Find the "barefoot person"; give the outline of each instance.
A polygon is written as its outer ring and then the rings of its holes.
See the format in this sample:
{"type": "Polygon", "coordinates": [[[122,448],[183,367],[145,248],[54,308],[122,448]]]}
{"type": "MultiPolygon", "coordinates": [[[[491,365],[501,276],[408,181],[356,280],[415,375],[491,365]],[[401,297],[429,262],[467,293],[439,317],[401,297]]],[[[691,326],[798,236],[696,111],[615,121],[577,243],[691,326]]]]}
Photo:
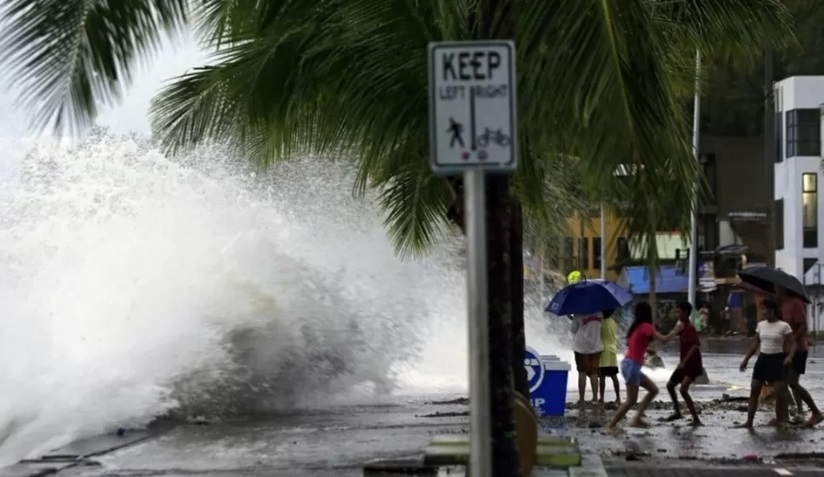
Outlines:
{"type": "Polygon", "coordinates": [[[618,378],[617,343],[617,324],[613,318],[614,310],[606,310],[602,313],[604,318],[601,327],[601,338],[604,348],[601,354],[600,359],[599,375],[600,381],[600,403],[603,404],[605,399],[606,377],[611,378],[614,388],[616,398],[614,402],[620,406],[620,386],[618,378]]]}
{"type": "Polygon", "coordinates": [[[746,422],[738,427],[752,428],[755,414],[758,406],[758,401],[765,382],[769,382],[775,388],[776,404],[776,415],[775,424],[782,425],[786,422],[785,409],[785,367],[792,362],[795,352],[796,345],[790,325],[779,319],[777,302],[773,298],[768,298],[763,301],[763,311],[765,319],[760,321],[757,326],[753,345],[741,364],[740,368],[741,372],[745,371],[751,357],[757,352],[759,353],[753,370],[747,418],[746,422]],[[787,354],[783,353],[785,349],[789,350],[787,354]]]}
{"type": "Polygon", "coordinates": [[[690,385],[703,374],[703,367],[698,334],[690,319],[692,308],[691,304],[687,302],[681,302],[676,307],[676,316],[678,320],[672,334],[679,335],[680,347],[680,361],[677,368],[672,374],[667,385],[667,389],[673,402],[674,413],[665,420],[670,422],[683,418],[681,413],[675,388],[680,385],[680,392],[692,417],[692,426],[700,426],[701,422],[689,392],[690,385]]]}
{"type": "MultiPolygon", "coordinates": [[[[796,349],[792,360],[786,370],[785,381],[790,390],[795,401],[798,414],[803,418],[803,404],[807,404],[811,412],[811,416],[806,425],[811,427],[820,423],[824,418],[821,412],[817,407],[810,393],[799,383],[800,375],[805,374],[808,355],[807,320],[805,306],[801,299],[788,293],[783,287],[776,286],[776,291],[781,307],[781,319],[791,326],[796,345],[796,349]]],[[[785,393],[784,405],[789,406],[789,397],[785,393]]],[[[789,416],[786,409],[783,416],[789,416]]]]}
{"type": "Polygon", "coordinates": [[[608,432],[617,432],[619,423],[638,400],[639,388],[643,387],[647,392],[631,424],[635,427],[646,427],[643,417],[647,408],[658,393],[658,388],[642,371],[645,356],[647,349],[654,339],[664,342],[669,341],[673,335],[664,336],[656,331],[652,323],[652,309],[649,303],[641,302],[636,305],[634,320],[629,329],[627,335],[628,350],[625,357],[622,361],[620,366],[626,385],[626,398],[607,427],[608,432]]]}
{"type": "Polygon", "coordinates": [[[572,346],[575,356],[576,366],[578,374],[579,406],[584,406],[585,400],[587,378],[589,378],[592,391],[592,403],[598,403],[598,384],[597,379],[601,353],[603,349],[601,338],[601,325],[604,318],[600,312],[595,314],[574,316],[572,323],[573,341],[572,346]]]}

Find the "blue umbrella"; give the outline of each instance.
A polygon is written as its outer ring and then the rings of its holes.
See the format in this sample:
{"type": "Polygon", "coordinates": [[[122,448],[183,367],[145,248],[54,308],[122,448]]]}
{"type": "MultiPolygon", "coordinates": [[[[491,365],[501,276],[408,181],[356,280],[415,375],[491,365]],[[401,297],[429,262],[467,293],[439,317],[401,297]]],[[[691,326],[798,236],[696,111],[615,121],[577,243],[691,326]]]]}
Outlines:
{"type": "Polygon", "coordinates": [[[611,309],[621,308],[632,300],[633,296],[628,290],[612,282],[599,279],[595,280],[585,280],[569,285],[558,291],[547,306],[546,311],[558,315],[589,314],[611,309]]]}

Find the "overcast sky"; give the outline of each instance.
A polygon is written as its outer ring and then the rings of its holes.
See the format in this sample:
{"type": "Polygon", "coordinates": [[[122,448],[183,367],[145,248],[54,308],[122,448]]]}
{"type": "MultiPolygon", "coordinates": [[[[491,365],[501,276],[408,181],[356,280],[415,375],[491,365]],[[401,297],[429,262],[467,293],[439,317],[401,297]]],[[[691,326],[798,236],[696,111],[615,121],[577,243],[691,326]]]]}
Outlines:
{"type": "MultiPolygon", "coordinates": [[[[126,95],[118,106],[106,109],[98,120],[98,124],[107,126],[118,132],[137,131],[148,134],[149,128],[147,112],[151,98],[163,85],[166,80],[184,73],[191,67],[205,64],[205,54],[188,38],[175,43],[168,42],[161,53],[148,67],[140,69],[126,95]]],[[[27,136],[26,116],[14,107],[14,93],[9,82],[0,82],[0,136],[27,136]]]]}

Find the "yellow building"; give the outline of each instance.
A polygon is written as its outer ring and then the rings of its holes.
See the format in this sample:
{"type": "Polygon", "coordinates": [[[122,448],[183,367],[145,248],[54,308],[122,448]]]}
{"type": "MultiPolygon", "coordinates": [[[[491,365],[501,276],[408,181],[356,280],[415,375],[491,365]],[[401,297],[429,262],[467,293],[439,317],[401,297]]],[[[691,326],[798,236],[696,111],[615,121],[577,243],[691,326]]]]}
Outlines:
{"type": "Polygon", "coordinates": [[[601,272],[602,260],[606,259],[607,274],[606,279],[611,280],[616,280],[618,275],[615,269],[609,269],[617,263],[619,247],[625,249],[625,253],[629,253],[626,241],[619,237],[621,230],[620,217],[610,210],[606,208],[605,227],[605,238],[601,234],[601,219],[599,209],[589,216],[569,218],[567,222],[568,230],[558,253],[550,259],[549,268],[561,271],[565,274],[574,269],[583,271],[587,278],[600,278],[601,272]],[[602,241],[604,240],[606,256],[601,256],[602,241]]]}
{"type": "MultiPolygon", "coordinates": [[[[601,252],[601,242],[605,241],[605,255],[607,271],[606,278],[613,281],[618,279],[618,266],[633,263],[643,263],[645,259],[645,247],[626,238],[621,226],[621,219],[613,210],[607,209],[605,220],[605,237],[602,237],[600,213],[593,213],[589,216],[567,218],[568,230],[558,251],[547,263],[548,267],[565,275],[574,270],[582,270],[587,278],[600,278],[602,261],[601,252]]],[[[679,231],[663,231],[656,232],[656,243],[659,259],[665,261],[676,261],[678,250],[686,250],[690,246],[679,231]]]]}
{"type": "MultiPolygon", "coordinates": [[[[607,207],[605,219],[605,234],[602,238],[600,210],[594,210],[589,216],[568,218],[565,235],[558,247],[544,258],[543,263],[536,257],[530,267],[525,261],[525,278],[530,279],[540,274],[539,270],[544,270],[545,274],[552,272],[565,279],[572,270],[581,270],[587,278],[600,278],[602,261],[601,252],[601,242],[605,242],[606,279],[617,282],[621,265],[641,264],[645,263],[645,248],[640,243],[627,239],[621,225],[621,218],[612,210],[607,207]]],[[[683,251],[690,248],[680,231],[660,231],[655,234],[659,260],[675,262],[679,249],[683,251]]]]}

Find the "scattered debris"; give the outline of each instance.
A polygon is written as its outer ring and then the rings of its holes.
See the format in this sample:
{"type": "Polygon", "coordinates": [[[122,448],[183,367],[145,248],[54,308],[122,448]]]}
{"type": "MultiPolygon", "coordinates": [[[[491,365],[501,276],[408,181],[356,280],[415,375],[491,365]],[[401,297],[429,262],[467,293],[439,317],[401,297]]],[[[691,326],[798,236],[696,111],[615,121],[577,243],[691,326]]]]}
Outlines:
{"type": "Polygon", "coordinates": [[[187,423],[197,425],[206,425],[210,424],[210,423],[206,417],[202,415],[199,415],[195,416],[190,416],[186,418],[187,423]]]}
{"type": "Polygon", "coordinates": [[[469,411],[461,411],[459,412],[437,412],[429,414],[420,415],[416,415],[416,417],[425,418],[429,418],[452,417],[460,417],[469,416],[469,411]]]}
{"type": "Polygon", "coordinates": [[[824,452],[793,452],[791,453],[781,453],[774,456],[774,460],[811,460],[824,459],[824,452]]]}
{"type": "Polygon", "coordinates": [[[461,397],[463,398],[458,398],[449,400],[439,401],[435,401],[424,403],[427,405],[469,405],[469,398],[465,397],[461,397]]]}

